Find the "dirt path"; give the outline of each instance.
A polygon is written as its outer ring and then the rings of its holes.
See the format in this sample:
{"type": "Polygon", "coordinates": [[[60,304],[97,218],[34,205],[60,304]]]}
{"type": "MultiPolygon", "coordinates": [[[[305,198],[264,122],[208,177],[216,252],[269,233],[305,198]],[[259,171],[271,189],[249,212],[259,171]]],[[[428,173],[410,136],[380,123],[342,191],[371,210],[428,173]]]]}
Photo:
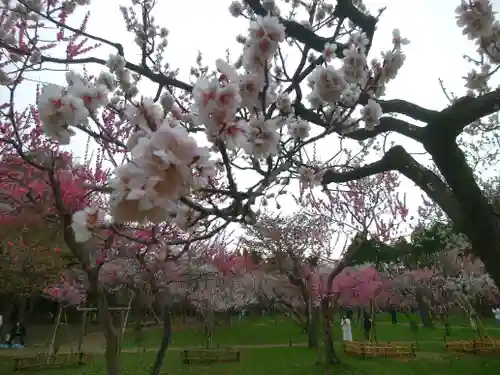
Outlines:
{"type": "MultiPolygon", "coordinates": [[[[258,344],[236,345],[230,345],[230,347],[237,349],[257,349],[276,348],[299,347],[307,347],[307,343],[282,344],[258,344]]],[[[28,348],[20,350],[21,349],[5,350],[0,351],[0,356],[17,356],[22,355],[24,356],[35,355],[41,351],[34,348],[28,348]]],[[[156,352],[159,349],[156,347],[150,347],[146,348],[123,348],[122,353],[156,352]]],[[[104,354],[105,347],[100,345],[98,346],[86,346],[85,353],[97,355],[104,354]]],[[[188,349],[193,349],[197,347],[178,347],[172,346],[167,350],[176,352],[188,349]]],[[[60,354],[67,354],[71,353],[71,348],[62,346],[59,351],[60,354]]],[[[392,341],[391,344],[404,344],[408,345],[414,343],[414,341],[392,341]]],[[[435,341],[420,341],[419,344],[434,344],[441,343],[444,341],[433,340],[435,341]]],[[[202,349],[202,347],[198,347],[198,348],[202,349]]]]}

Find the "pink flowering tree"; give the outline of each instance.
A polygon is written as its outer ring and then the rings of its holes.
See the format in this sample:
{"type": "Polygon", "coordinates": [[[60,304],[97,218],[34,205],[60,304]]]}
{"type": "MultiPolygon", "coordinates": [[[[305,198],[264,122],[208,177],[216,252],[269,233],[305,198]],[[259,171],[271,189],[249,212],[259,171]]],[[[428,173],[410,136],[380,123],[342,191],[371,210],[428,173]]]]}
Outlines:
{"type": "Polygon", "coordinates": [[[244,247],[260,254],[267,259],[268,285],[262,290],[270,293],[266,297],[277,302],[286,308],[300,325],[302,329],[309,334],[309,347],[317,346],[317,310],[313,308],[311,297],[311,275],[320,258],[330,258],[330,226],[326,218],[310,215],[304,211],[289,216],[279,215],[272,216],[264,214],[260,215],[256,225],[248,227],[246,236],[241,243],[244,247]],[[293,301],[297,296],[299,301],[293,301]]]}
{"type": "MultiPolygon", "coordinates": [[[[55,143],[39,138],[34,134],[26,133],[23,137],[23,147],[21,154],[8,142],[2,142],[2,159],[0,163],[1,174],[0,181],[2,211],[0,215],[1,231],[1,243],[5,250],[3,264],[2,278],[17,285],[16,289],[8,288],[8,282],[5,289],[20,293],[19,299],[12,299],[13,303],[21,303],[33,293],[40,293],[43,288],[57,280],[67,264],[72,262],[73,256],[69,253],[62,234],[62,221],[55,206],[56,200],[51,185],[49,175],[36,166],[50,161],[57,165],[55,177],[59,182],[57,200],[63,204],[68,214],[78,211],[91,202],[98,203],[101,198],[97,195],[88,196],[88,190],[83,187],[85,183],[98,180],[105,174],[100,166],[99,158],[95,159],[91,168],[90,162],[82,164],[75,161],[70,153],[62,150],[55,143]],[[27,271],[30,277],[25,277],[27,271]]],[[[12,129],[4,126],[1,132],[7,137],[16,137],[12,129]]],[[[24,320],[23,312],[24,308],[20,306],[18,319],[24,320]]]]}
{"type": "Polygon", "coordinates": [[[445,294],[451,294],[455,306],[459,306],[469,317],[477,318],[481,315],[489,315],[492,307],[500,301],[499,289],[485,270],[484,264],[472,255],[468,255],[457,249],[446,252],[441,258],[437,265],[445,279],[443,290],[445,294]]]}

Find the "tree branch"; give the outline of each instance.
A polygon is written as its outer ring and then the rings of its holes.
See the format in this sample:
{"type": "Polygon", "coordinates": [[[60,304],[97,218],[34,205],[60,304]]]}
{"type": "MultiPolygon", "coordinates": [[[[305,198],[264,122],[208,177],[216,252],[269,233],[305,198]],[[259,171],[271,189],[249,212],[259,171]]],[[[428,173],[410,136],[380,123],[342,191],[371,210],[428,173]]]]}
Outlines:
{"type": "MultiPolygon", "coordinates": [[[[164,86],[171,86],[190,92],[194,88],[190,85],[174,78],[170,78],[162,74],[152,72],[150,69],[142,67],[127,61],[126,64],[126,68],[149,79],[154,82],[164,86]]],[[[41,62],[49,62],[59,64],[65,64],[69,65],[78,64],[95,63],[106,67],[106,61],[99,58],[92,57],[77,59],[64,59],[47,56],[42,56],[41,62]]],[[[19,55],[28,56],[32,53],[22,49],[10,46],[0,41],[0,47],[5,48],[9,51],[19,55]]]]}
{"type": "Polygon", "coordinates": [[[437,203],[454,222],[458,224],[462,221],[461,211],[458,203],[453,193],[445,183],[435,173],[418,163],[403,147],[398,145],[393,147],[378,161],[350,171],[342,172],[336,172],[333,170],[326,171],[323,177],[322,184],[325,186],[330,183],[342,183],[363,178],[377,174],[392,171],[398,171],[414,182],[418,186],[433,200],[437,203]]]}
{"type": "Polygon", "coordinates": [[[382,117],[380,120],[380,124],[376,126],[373,130],[362,129],[344,134],[345,137],[360,141],[375,137],[380,134],[393,131],[400,134],[417,141],[422,142],[425,134],[424,128],[414,125],[402,120],[392,117],[382,117]]]}
{"type": "MultiPolygon", "coordinates": [[[[363,13],[353,5],[351,0],[338,0],[333,15],[340,20],[347,18],[363,30],[366,34],[370,43],[367,47],[367,55],[376,29],[377,18],[363,13]]],[[[379,103],[382,107],[383,113],[399,113],[408,116],[425,123],[432,121],[439,113],[439,112],[421,107],[415,104],[402,100],[392,100],[384,101],[380,100],[379,103]]],[[[319,52],[323,52],[325,43],[331,41],[331,38],[322,37],[298,23],[280,18],[280,21],[285,27],[286,34],[290,37],[319,52]]],[[[247,3],[255,13],[261,16],[265,16],[268,12],[261,4],[260,0],[246,0],[247,3]]],[[[340,44],[336,51],[338,57],[343,58],[343,51],[347,46],[340,44]]],[[[310,120],[313,122],[319,124],[317,121],[310,120]]],[[[302,116],[306,121],[306,118],[302,116]]]]}
{"type": "Polygon", "coordinates": [[[466,126],[481,118],[492,114],[496,112],[500,109],[500,88],[478,97],[465,96],[459,99],[450,106],[444,109],[428,125],[429,137],[452,138],[454,139],[460,135],[466,126]]]}
{"type": "Polygon", "coordinates": [[[385,100],[377,100],[381,107],[384,114],[395,113],[402,114],[404,115],[425,123],[428,123],[432,121],[439,115],[438,111],[427,109],[419,106],[413,103],[403,100],[398,99],[383,101],[385,100]]]}
{"type": "MultiPolygon", "coordinates": [[[[333,14],[339,19],[343,19],[347,18],[363,30],[371,43],[367,46],[367,54],[371,45],[377,21],[375,17],[364,14],[353,5],[351,0],[338,0],[333,14]]],[[[321,37],[297,22],[280,18],[280,22],[284,25],[287,36],[322,54],[325,43],[331,41],[331,38],[321,37]]],[[[261,16],[265,16],[269,13],[262,5],[260,0],[244,0],[256,14],[261,16]]],[[[336,53],[338,57],[343,58],[343,52],[346,48],[346,44],[338,43],[338,47],[336,53]]]]}
{"type": "MultiPolygon", "coordinates": [[[[345,137],[360,141],[372,138],[380,134],[393,131],[412,139],[421,142],[423,142],[425,134],[424,128],[417,126],[396,118],[390,117],[382,117],[380,120],[380,124],[376,126],[374,130],[371,131],[363,129],[357,130],[350,133],[342,134],[345,137]]],[[[307,108],[301,103],[294,103],[295,111],[296,116],[300,116],[304,120],[325,128],[330,127],[319,114],[312,110],[307,108]]]]}

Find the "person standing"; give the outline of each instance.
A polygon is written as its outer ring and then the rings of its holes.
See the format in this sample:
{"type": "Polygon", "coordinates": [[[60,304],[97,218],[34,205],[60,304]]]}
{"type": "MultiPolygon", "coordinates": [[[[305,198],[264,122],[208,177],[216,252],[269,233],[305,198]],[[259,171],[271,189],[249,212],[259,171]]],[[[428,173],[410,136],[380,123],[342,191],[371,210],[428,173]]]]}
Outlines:
{"type": "Polygon", "coordinates": [[[20,342],[21,346],[24,347],[26,331],[25,327],[21,322],[17,321],[10,333],[7,343],[9,347],[12,347],[12,343],[16,337],[18,337],[20,342]]]}
{"type": "Polygon", "coordinates": [[[341,321],[341,325],[343,333],[343,341],[353,341],[352,334],[351,320],[349,319],[347,315],[343,317],[341,321]]]}
{"type": "Polygon", "coordinates": [[[4,315],[0,314],[0,345],[3,345],[3,316],[4,315]]]}
{"type": "Polygon", "coordinates": [[[498,308],[493,308],[492,311],[495,319],[498,325],[500,325],[500,307],[496,307],[498,308]]]}
{"type": "Polygon", "coordinates": [[[372,320],[369,314],[365,312],[363,324],[364,332],[364,336],[367,341],[371,340],[370,339],[370,332],[372,328],[372,320]]]}
{"type": "Polygon", "coordinates": [[[398,323],[397,318],[397,313],[395,309],[393,308],[392,307],[390,311],[392,324],[396,324],[398,323]]]}
{"type": "Polygon", "coordinates": [[[477,329],[477,318],[475,312],[471,312],[469,316],[470,324],[472,329],[477,329]]]}

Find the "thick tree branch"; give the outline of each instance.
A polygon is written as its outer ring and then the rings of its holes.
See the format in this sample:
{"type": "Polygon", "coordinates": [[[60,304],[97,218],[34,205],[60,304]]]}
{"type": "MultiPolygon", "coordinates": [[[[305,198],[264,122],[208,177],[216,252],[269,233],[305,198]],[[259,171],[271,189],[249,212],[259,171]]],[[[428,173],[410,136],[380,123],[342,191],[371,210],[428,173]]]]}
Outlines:
{"type": "Polygon", "coordinates": [[[418,163],[403,147],[398,145],[388,150],[382,158],[378,161],[350,171],[342,172],[336,172],[333,170],[329,170],[324,174],[322,184],[326,185],[330,183],[342,183],[363,178],[390,171],[398,171],[414,182],[418,186],[433,200],[438,204],[453,221],[457,224],[462,222],[462,217],[460,207],[453,193],[441,179],[441,178],[431,171],[418,163]]]}
{"type": "MultiPolygon", "coordinates": [[[[353,5],[351,0],[338,0],[334,14],[338,19],[343,19],[348,18],[365,32],[371,43],[367,47],[367,53],[371,45],[377,21],[375,17],[364,14],[353,5]]],[[[321,37],[297,22],[280,18],[280,22],[284,25],[287,36],[318,52],[323,52],[325,43],[331,41],[331,38],[321,37]]],[[[244,0],[257,15],[264,16],[268,14],[267,10],[263,7],[260,0],[244,0]]],[[[347,47],[341,43],[337,43],[339,48],[337,48],[336,53],[339,57],[343,57],[343,50],[347,47]]]]}
{"type": "MultiPolygon", "coordinates": [[[[175,87],[190,92],[194,88],[190,85],[174,78],[170,78],[160,73],[155,73],[146,67],[142,67],[127,61],[126,64],[126,68],[140,75],[148,78],[152,81],[161,85],[175,87]]],[[[69,65],[80,64],[93,63],[106,66],[106,61],[99,58],[92,57],[77,59],[66,59],[56,58],[43,55],[40,62],[47,62],[59,64],[65,64],[69,65]]],[[[31,52],[16,47],[10,46],[0,41],[0,47],[4,48],[13,53],[24,56],[29,56],[31,52]]]]}
{"type": "MultiPolygon", "coordinates": [[[[374,33],[376,28],[377,18],[363,13],[354,6],[351,0],[338,0],[334,11],[334,15],[338,20],[348,19],[363,30],[366,34],[370,42],[367,48],[367,55],[370,48],[374,33]]],[[[389,100],[387,101],[378,101],[382,108],[384,113],[399,113],[425,123],[432,121],[440,112],[427,109],[403,100],[389,100]]],[[[325,38],[318,35],[296,22],[283,19],[279,19],[285,27],[286,34],[290,37],[319,52],[323,52],[325,43],[331,41],[331,38],[325,38]]],[[[246,0],[248,4],[256,14],[264,16],[268,13],[259,0],[246,0]]],[[[347,47],[341,43],[336,51],[339,57],[343,59],[343,50],[347,47]]],[[[315,120],[310,122],[318,123],[315,120]]]]}
{"type": "Polygon", "coordinates": [[[395,113],[402,114],[404,115],[425,123],[428,123],[432,121],[439,115],[438,111],[427,109],[419,106],[413,103],[403,100],[397,99],[392,100],[377,100],[381,107],[384,114],[395,113]]]}
{"type": "Polygon", "coordinates": [[[397,170],[397,155],[399,146],[395,146],[386,152],[384,156],[379,160],[377,161],[349,171],[341,172],[337,172],[331,169],[326,171],[323,176],[322,183],[325,186],[331,183],[343,183],[364,178],[381,173],[387,172],[393,170],[397,170]]]}
{"type": "Polygon", "coordinates": [[[352,0],[337,0],[337,4],[334,10],[333,15],[340,19],[344,19],[346,18],[359,27],[366,35],[369,41],[368,45],[366,47],[366,54],[368,54],[372,44],[378,18],[366,14],[362,12],[356,7],[353,5],[352,0]]]}
{"type": "MultiPolygon", "coordinates": [[[[363,129],[357,130],[343,135],[348,138],[361,141],[372,138],[380,134],[393,131],[412,139],[421,142],[423,141],[425,134],[424,128],[417,126],[396,118],[390,117],[382,117],[380,120],[380,124],[371,131],[363,129]]],[[[319,114],[312,110],[307,108],[301,103],[294,103],[295,110],[295,114],[304,120],[325,128],[329,127],[325,120],[319,114]]]]}
{"type": "Polygon", "coordinates": [[[424,128],[411,124],[399,119],[391,117],[382,117],[380,120],[380,124],[375,127],[374,130],[370,130],[362,129],[354,131],[350,133],[345,134],[346,137],[360,141],[375,137],[377,135],[388,132],[395,132],[417,141],[423,141],[424,133],[424,128]]]}
{"type": "Polygon", "coordinates": [[[440,112],[429,124],[428,129],[428,136],[434,138],[438,137],[442,139],[453,139],[459,136],[466,126],[484,117],[499,111],[500,107],[500,88],[478,97],[474,97],[466,96],[459,99],[454,103],[440,112]]]}

